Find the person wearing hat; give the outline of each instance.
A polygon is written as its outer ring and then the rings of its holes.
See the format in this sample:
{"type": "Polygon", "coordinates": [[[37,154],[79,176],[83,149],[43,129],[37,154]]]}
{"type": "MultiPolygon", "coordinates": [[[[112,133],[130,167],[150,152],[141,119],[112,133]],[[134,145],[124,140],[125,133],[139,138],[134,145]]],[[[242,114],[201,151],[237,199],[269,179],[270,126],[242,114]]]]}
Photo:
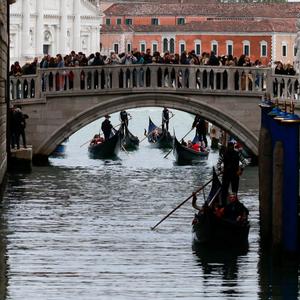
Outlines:
{"type": "Polygon", "coordinates": [[[205,120],[206,119],[202,118],[199,114],[196,114],[192,125],[192,129],[195,128],[196,128],[196,131],[199,141],[203,141],[205,145],[205,148],[207,148],[208,144],[207,138],[208,124],[205,120]]]}
{"type": "Polygon", "coordinates": [[[111,131],[113,127],[109,119],[110,117],[109,115],[105,115],[105,120],[102,122],[101,129],[103,132],[105,140],[108,140],[110,138],[111,132],[111,131]]]}
{"type": "Polygon", "coordinates": [[[225,151],[220,153],[219,159],[217,164],[217,168],[220,172],[223,164],[223,173],[222,180],[221,197],[222,205],[226,207],[229,187],[231,185],[232,194],[233,193],[237,195],[239,186],[239,177],[242,173],[244,168],[246,167],[247,163],[246,159],[242,156],[241,152],[237,152],[234,148],[234,143],[229,142],[225,151]],[[241,166],[239,165],[241,161],[241,166]]]}

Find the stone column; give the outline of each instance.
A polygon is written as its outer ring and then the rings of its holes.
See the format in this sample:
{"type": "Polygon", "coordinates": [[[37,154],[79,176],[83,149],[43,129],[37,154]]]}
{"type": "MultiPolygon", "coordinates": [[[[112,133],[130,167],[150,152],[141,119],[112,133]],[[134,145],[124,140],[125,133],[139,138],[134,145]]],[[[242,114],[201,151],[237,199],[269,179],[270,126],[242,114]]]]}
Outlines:
{"type": "Polygon", "coordinates": [[[68,13],[67,4],[67,0],[60,0],[60,19],[61,17],[60,26],[60,47],[59,47],[61,55],[65,55],[67,50],[67,11],[68,13]]]}
{"type": "Polygon", "coordinates": [[[44,20],[43,5],[43,1],[41,0],[42,1],[37,1],[37,12],[36,31],[36,56],[41,57],[43,54],[43,50],[44,32],[44,20]]]}
{"type": "Polygon", "coordinates": [[[29,45],[30,39],[30,1],[28,0],[23,0],[22,11],[23,16],[22,21],[22,56],[24,57],[28,57],[30,52],[30,43],[29,45]]]}
{"type": "Polygon", "coordinates": [[[81,51],[81,46],[80,42],[81,38],[81,23],[80,4],[80,0],[74,0],[74,22],[73,41],[73,50],[77,51],[75,52],[81,51]]]}

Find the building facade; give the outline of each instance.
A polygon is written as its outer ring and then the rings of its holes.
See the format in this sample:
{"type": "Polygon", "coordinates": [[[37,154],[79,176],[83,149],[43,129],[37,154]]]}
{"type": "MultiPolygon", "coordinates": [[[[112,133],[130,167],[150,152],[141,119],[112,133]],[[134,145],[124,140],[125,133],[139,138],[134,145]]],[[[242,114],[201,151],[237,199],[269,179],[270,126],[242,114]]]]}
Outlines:
{"type": "Polygon", "coordinates": [[[295,3],[253,3],[249,4],[225,3],[199,3],[179,4],[149,3],[128,5],[123,3],[113,4],[104,11],[104,18],[101,30],[102,53],[107,54],[112,51],[121,53],[134,49],[142,52],[149,47],[152,51],[179,53],[186,51],[195,50],[198,55],[213,50],[219,55],[227,55],[231,54],[238,57],[243,54],[247,55],[254,61],[258,59],[264,64],[280,60],[285,63],[296,61],[296,40],[297,31],[296,27],[297,15],[300,10],[300,2],[295,3]],[[280,18],[277,12],[280,11],[280,18]]]}
{"type": "Polygon", "coordinates": [[[99,6],[99,0],[18,0],[11,6],[10,15],[10,62],[18,61],[22,64],[31,61],[35,57],[41,57],[45,54],[55,55],[58,53],[64,55],[73,50],[77,52],[92,53],[100,50],[100,28],[101,16],[99,6]]]}

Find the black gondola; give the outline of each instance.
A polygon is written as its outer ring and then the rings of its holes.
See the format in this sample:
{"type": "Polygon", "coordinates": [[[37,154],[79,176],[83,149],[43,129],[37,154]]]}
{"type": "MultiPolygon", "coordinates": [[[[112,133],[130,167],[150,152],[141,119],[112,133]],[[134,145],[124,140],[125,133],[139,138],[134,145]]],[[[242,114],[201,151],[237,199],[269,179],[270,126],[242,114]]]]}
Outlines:
{"type": "Polygon", "coordinates": [[[203,207],[195,216],[192,223],[193,242],[200,244],[209,244],[223,246],[243,245],[248,244],[248,235],[250,226],[248,220],[240,221],[229,219],[224,216],[222,217],[215,215],[213,207],[215,203],[219,203],[221,192],[221,183],[214,169],[213,172],[213,183],[208,197],[203,207]]]}
{"type": "Polygon", "coordinates": [[[93,158],[113,158],[117,156],[119,152],[121,143],[121,135],[120,131],[116,131],[107,141],[104,141],[100,143],[95,143],[91,142],[88,148],[88,150],[90,154],[93,158]]]}
{"type": "Polygon", "coordinates": [[[121,143],[125,150],[136,150],[139,146],[139,141],[138,137],[133,135],[128,129],[129,128],[125,128],[124,133],[124,135],[122,137],[121,143]]]}
{"type": "Polygon", "coordinates": [[[173,153],[175,157],[177,163],[182,164],[188,163],[197,162],[204,159],[208,157],[209,152],[207,149],[204,151],[197,151],[182,144],[178,141],[175,135],[174,134],[173,149],[173,153]]]}
{"type": "Polygon", "coordinates": [[[152,121],[150,117],[149,118],[149,122],[147,135],[148,139],[148,142],[152,145],[158,148],[163,148],[167,149],[168,148],[172,148],[173,144],[173,138],[169,132],[170,131],[165,130],[155,125],[152,121]]]}

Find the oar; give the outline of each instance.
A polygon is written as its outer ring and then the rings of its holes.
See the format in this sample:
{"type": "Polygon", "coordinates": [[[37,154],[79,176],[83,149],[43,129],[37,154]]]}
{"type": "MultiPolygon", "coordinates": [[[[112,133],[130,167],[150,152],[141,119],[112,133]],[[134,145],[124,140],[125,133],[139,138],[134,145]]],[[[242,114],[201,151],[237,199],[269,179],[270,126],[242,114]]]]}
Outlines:
{"type": "MultiPolygon", "coordinates": [[[[154,226],[152,228],[151,226],[151,230],[153,230],[161,223],[177,210],[179,208],[184,204],[190,199],[192,198],[194,193],[196,194],[200,192],[203,189],[211,182],[213,181],[213,178],[212,178],[197,190],[193,193],[181,203],[169,213],[154,226]]],[[[220,173],[216,175],[218,176],[223,172],[220,172],[220,173]]]]}
{"type": "MultiPolygon", "coordinates": [[[[180,139],[182,140],[195,128],[191,128],[193,129],[189,130],[189,132],[183,137],[180,139]]],[[[168,158],[166,157],[172,152],[173,148],[164,156],[164,158],[168,158]]]]}
{"type": "Polygon", "coordinates": [[[89,140],[81,145],[79,146],[81,147],[88,143],[92,141],[92,139],[89,140]]]}
{"type": "MultiPolygon", "coordinates": [[[[156,128],[151,131],[151,132],[147,134],[148,133],[145,133],[145,137],[140,141],[140,143],[147,138],[150,134],[154,132],[158,127],[156,127],[156,128]]],[[[169,119],[169,120],[176,115],[172,113],[172,115],[169,119]]],[[[159,126],[163,127],[161,126],[166,122],[162,122],[163,123],[159,126]]]]}

